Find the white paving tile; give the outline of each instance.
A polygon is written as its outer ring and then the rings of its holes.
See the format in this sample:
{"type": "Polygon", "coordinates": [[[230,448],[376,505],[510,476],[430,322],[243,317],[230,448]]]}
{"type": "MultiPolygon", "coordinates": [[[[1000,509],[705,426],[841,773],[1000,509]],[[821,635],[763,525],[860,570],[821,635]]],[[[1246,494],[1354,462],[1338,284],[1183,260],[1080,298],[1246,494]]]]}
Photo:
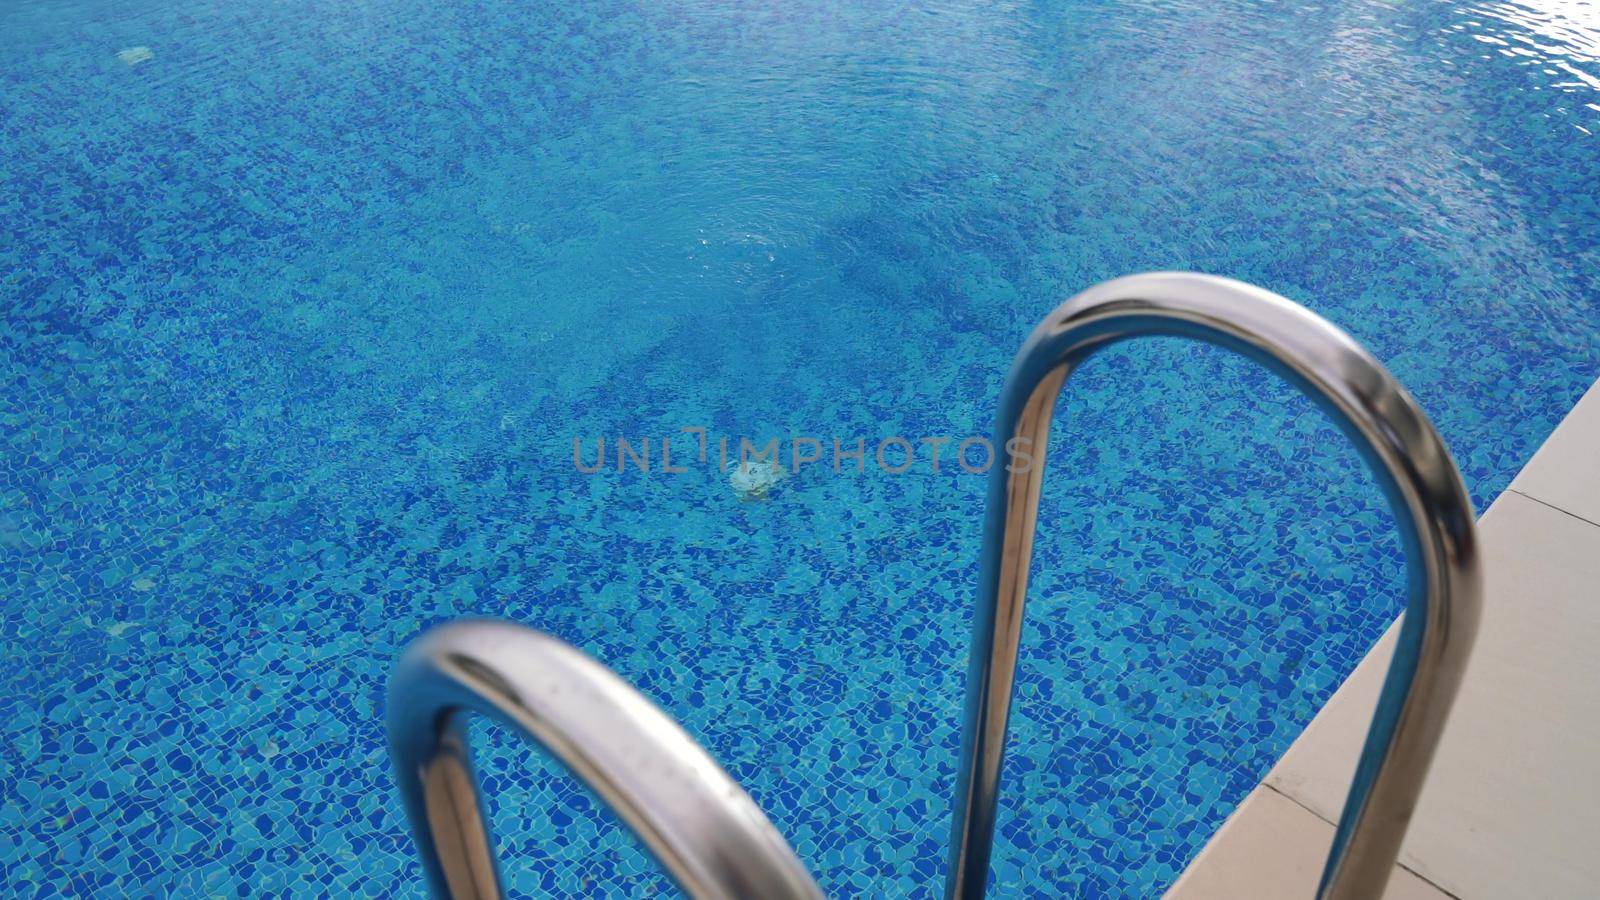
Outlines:
{"type": "Polygon", "coordinates": [[[1600,523],[1600,381],[1596,381],[1513,482],[1511,488],[1595,523],[1600,523]]]}
{"type": "MultiPolygon", "coordinates": [[[[1171,900],[1312,900],[1335,831],[1332,825],[1270,788],[1259,786],[1233,814],[1178,883],[1165,896],[1171,900]]],[[[1449,896],[1401,867],[1396,869],[1384,894],[1385,900],[1449,900],[1449,896]]]]}
{"type": "MultiPolygon", "coordinates": [[[[1400,858],[1405,865],[1462,900],[1596,896],[1600,889],[1600,603],[1600,528],[1509,491],[1484,516],[1479,526],[1485,553],[1486,603],[1479,635],[1465,680],[1400,858]]],[[[1267,784],[1331,821],[1340,810],[1391,650],[1391,629],[1268,777],[1267,784]]]]}

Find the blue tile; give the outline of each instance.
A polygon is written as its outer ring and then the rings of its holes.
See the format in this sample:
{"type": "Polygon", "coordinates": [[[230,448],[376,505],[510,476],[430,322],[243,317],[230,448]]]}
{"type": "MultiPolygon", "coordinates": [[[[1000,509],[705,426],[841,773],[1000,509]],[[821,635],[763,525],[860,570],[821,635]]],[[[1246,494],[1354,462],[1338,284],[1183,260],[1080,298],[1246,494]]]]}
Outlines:
{"type": "MultiPolygon", "coordinates": [[[[1505,6],[1202,3],[824,4],[328,4],[81,1],[0,9],[9,52],[0,88],[0,630],[0,866],[17,896],[417,896],[423,890],[385,756],[383,679],[402,646],[429,625],[467,614],[513,618],[581,645],[663,704],[754,794],[832,896],[932,895],[942,879],[984,483],[951,463],[886,476],[870,458],[882,438],[986,435],[1008,361],[1033,323],[1069,293],[1129,271],[1184,267],[1247,279],[1309,305],[1365,342],[1411,388],[1451,445],[1479,508],[1495,497],[1600,369],[1599,66],[1575,22],[1571,44],[1505,6]],[[868,471],[817,465],[782,480],[767,501],[741,502],[715,464],[717,437],[864,439],[868,471]],[[688,473],[577,473],[571,441],[669,436],[688,473]],[[709,429],[711,464],[699,464],[687,425],[709,429]]],[[[993,875],[1003,896],[1158,895],[1268,769],[1400,607],[1401,557],[1383,501],[1341,436],[1310,404],[1241,359],[1174,340],[1110,349],[1077,375],[1057,412],[993,875]]],[[[604,809],[554,766],[493,729],[478,728],[479,761],[512,893],[642,896],[672,887],[604,809]]]]}

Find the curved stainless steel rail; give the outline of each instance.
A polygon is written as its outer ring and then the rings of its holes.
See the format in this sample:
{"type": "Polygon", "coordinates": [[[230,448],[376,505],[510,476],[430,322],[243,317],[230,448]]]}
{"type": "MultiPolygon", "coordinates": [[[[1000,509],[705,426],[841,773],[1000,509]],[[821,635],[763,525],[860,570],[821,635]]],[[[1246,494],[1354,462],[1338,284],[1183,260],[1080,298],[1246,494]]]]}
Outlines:
{"type": "Polygon", "coordinates": [[[1479,619],[1480,584],[1473,509],[1448,450],[1413,399],[1373,357],[1335,326],[1276,294],[1230,280],[1185,273],[1152,273],[1105,282],[1067,301],[1040,324],[1021,349],[1002,393],[996,447],[1014,439],[1038,464],[995,465],[990,484],[947,887],[948,897],[981,898],[986,890],[1002,758],[1048,437],[1054,405],[1068,376],[1095,351],[1119,340],[1146,335],[1181,335],[1228,347],[1269,366],[1316,401],[1357,445],[1385,491],[1404,537],[1409,573],[1409,598],[1403,626],[1317,895],[1342,900],[1377,897],[1390,874],[1463,670],[1479,619]]]}
{"type": "Polygon", "coordinates": [[[388,683],[388,731],[401,791],[433,895],[456,900],[500,897],[501,882],[471,763],[464,720],[469,711],[484,714],[543,746],[610,806],[690,896],[698,898],[821,898],[821,894],[792,851],[748,795],[663,712],[602,665],[559,640],[509,622],[467,621],[438,626],[409,646],[388,683]]]}

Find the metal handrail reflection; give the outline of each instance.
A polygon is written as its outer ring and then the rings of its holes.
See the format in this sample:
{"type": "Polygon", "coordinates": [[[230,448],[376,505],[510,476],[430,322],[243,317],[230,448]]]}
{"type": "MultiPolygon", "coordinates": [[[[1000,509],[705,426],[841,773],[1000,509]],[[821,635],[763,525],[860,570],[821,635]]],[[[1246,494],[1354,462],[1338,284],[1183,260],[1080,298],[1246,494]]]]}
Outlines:
{"type": "Polygon", "coordinates": [[[787,844],[747,794],[671,718],[602,665],[562,641],[505,621],[463,621],[437,627],[409,646],[388,683],[388,733],[400,788],[433,896],[455,900],[483,900],[502,896],[501,881],[466,741],[466,714],[475,712],[496,720],[545,748],[601,797],[691,897],[702,898],[752,897],[814,900],[822,895],[787,844]]]}
{"type": "Polygon", "coordinates": [[[1321,881],[1318,897],[1350,900],[1380,896],[1390,874],[1463,671],[1479,618],[1481,588],[1473,509],[1457,470],[1439,436],[1413,399],[1375,359],[1345,333],[1304,308],[1267,291],[1232,280],[1186,273],[1153,273],[1108,281],[1072,298],[1049,315],[1025,341],[1002,392],[995,446],[1020,447],[1039,463],[995,466],[991,475],[953,825],[947,897],[982,898],[987,884],[1001,768],[1052,409],[1069,375],[1094,352],[1122,339],[1151,335],[1185,336],[1227,347],[1267,365],[1318,403],[1357,446],[1384,490],[1402,532],[1408,568],[1408,604],[1391,663],[1321,881]]]}

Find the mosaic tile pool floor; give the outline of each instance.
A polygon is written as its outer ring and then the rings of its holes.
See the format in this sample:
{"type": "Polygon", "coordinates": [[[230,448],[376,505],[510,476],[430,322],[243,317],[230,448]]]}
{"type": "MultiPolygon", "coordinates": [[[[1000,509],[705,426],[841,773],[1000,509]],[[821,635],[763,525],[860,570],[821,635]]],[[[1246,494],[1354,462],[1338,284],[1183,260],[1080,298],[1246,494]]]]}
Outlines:
{"type": "MultiPolygon", "coordinates": [[[[1498,493],[1600,368],[1600,24],[1581,5],[1492,3],[905,3],[506,3],[16,0],[0,6],[0,449],[0,869],[8,896],[418,896],[422,890],[382,745],[383,677],[402,646],[430,623],[473,613],[517,619],[578,643],[664,705],[747,786],[832,896],[931,896],[941,882],[984,479],[922,462],[900,475],[805,469],[758,502],[740,502],[721,472],[579,474],[570,461],[574,436],[659,436],[702,425],[715,436],[855,438],[986,435],[1001,377],[1030,325],[1069,293],[1120,273],[1183,267],[1246,279],[1305,303],[1364,340],[1416,394],[1452,446],[1480,509],[1498,493]]],[[[1285,387],[1220,351],[1163,340],[1108,351],[1078,377],[1057,418],[993,878],[1000,896],[1144,897],[1160,893],[1276,759],[1399,607],[1398,549],[1378,495],[1332,426],[1285,387]]],[[[479,759],[513,893],[636,896],[672,890],[650,862],[565,775],[486,729],[479,759]]]]}

